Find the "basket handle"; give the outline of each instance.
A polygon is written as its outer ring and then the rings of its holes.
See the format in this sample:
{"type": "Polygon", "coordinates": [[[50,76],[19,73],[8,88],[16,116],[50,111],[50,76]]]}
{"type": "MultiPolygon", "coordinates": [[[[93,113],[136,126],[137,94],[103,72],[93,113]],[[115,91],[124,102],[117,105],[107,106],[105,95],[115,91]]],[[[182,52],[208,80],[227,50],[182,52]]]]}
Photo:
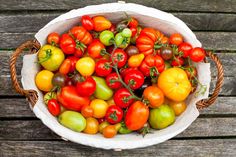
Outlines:
{"type": "Polygon", "coordinates": [[[211,51],[207,51],[206,54],[209,57],[214,61],[217,68],[217,72],[218,72],[216,85],[212,95],[209,99],[205,99],[201,100],[196,103],[198,109],[202,109],[208,107],[213,104],[216,100],[219,94],[221,88],[223,84],[224,78],[224,72],[222,64],[217,55],[213,54],[211,51]]]}
{"type": "Polygon", "coordinates": [[[33,108],[36,103],[38,98],[37,92],[34,90],[24,90],[20,85],[17,79],[16,68],[16,61],[18,57],[23,51],[25,48],[30,49],[29,52],[30,53],[32,54],[37,52],[39,50],[40,46],[40,45],[37,40],[29,40],[20,45],[11,56],[10,59],[10,69],[11,77],[13,85],[13,86],[18,93],[27,97],[28,100],[31,104],[33,108]]]}

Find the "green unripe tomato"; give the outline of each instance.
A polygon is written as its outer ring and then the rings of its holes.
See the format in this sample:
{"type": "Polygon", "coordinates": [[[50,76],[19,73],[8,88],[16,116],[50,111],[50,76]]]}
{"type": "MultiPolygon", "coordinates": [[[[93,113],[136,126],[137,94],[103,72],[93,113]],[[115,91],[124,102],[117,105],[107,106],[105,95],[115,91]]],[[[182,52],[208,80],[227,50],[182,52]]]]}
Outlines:
{"type": "Polygon", "coordinates": [[[92,76],[96,83],[96,89],[94,95],[96,98],[104,100],[108,100],[113,96],[113,92],[111,88],[108,87],[104,78],[95,76],[92,76]]]}
{"type": "Polygon", "coordinates": [[[132,31],[128,28],[126,28],[122,30],[122,36],[125,37],[130,38],[132,35],[132,31]]]}
{"type": "Polygon", "coordinates": [[[113,32],[109,31],[110,30],[106,30],[102,32],[101,33],[99,36],[100,41],[106,46],[109,46],[113,44],[113,42],[111,42],[113,38],[114,40],[114,36],[113,32]]]}

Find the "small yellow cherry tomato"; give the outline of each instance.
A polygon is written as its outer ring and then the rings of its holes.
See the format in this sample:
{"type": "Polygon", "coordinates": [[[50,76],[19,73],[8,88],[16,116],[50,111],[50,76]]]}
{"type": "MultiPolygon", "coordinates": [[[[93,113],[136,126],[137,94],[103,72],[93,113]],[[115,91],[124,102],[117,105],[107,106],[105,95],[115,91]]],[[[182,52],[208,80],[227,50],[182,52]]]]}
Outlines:
{"type": "Polygon", "coordinates": [[[91,134],[96,134],[98,132],[99,128],[99,124],[97,120],[97,119],[90,117],[86,119],[86,127],[83,131],[84,133],[91,134]]]}
{"type": "Polygon", "coordinates": [[[52,81],[52,79],[54,75],[51,71],[45,70],[43,70],[38,73],[37,74],[35,80],[36,85],[39,89],[43,91],[48,92],[53,88],[52,81]]]}
{"type": "Polygon", "coordinates": [[[95,61],[90,57],[84,57],[80,59],[76,62],[76,70],[83,76],[90,76],[94,73],[95,67],[95,61]]]}
{"type": "Polygon", "coordinates": [[[98,118],[103,118],[105,115],[108,108],[108,106],[107,102],[103,101],[105,100],[97,99],[95,99],[91,101],[90,105],[94,112],[93,115],[93,117],[98,118]]]}
{"type": "Polygon", "coordinates": [[[129,67],[134,68],[136,68],[140,66],[145,56],[143,55],[145,54],[140,53],[142,54],[137,54],[133,55],[128,59],[128,63],[129,67]]]}
{"type": "Polygon", "coordinates": [[[185,102],[184,101],[178,102],[171,101],[170,100],[169,105],[174,111],[176,116],[179,116],[180,115],[186,110],[187,106],[185,102]]]}

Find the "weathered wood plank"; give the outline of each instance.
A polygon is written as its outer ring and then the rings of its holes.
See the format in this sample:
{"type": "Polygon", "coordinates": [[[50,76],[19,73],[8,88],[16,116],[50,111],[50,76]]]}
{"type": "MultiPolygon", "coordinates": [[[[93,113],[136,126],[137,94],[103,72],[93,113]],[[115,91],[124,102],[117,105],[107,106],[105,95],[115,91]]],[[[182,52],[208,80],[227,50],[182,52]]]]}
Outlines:
{"type": "MultiPolygon", "coordinates": [[[[45,140],[60,139],[60,138],[44,125],[41,121],[37,120],[9,120],[11,121],[3,120],[5,121],[0,121],[0,140],[43,140],[41,139],[45,140]]],[[[196,137],[231,137],[229,136],[235,137],[236,135],[236,118],[198,118],[194,123],[182,133],[181,134],[177,136],[177,138],[196,137]]]]}
{"type": "MultiPolygon", "coordinates": [[[[235,12],[236,6],[236,2],[233,0],[227,0],[223,1],[217,0],[197,0],[199,1],[191,0],[187,0],[179,2],[180,1],[166,0],[165,1],[159,0],[125,0],[126,2],[142,4],[147,6],[157,8],[161,10],[172,11],[186,11],[207,12],[235,12]]],[[[91,5],[104,3],[117,2],[116,0],[89,0],[85,1],[81,0],[72,0],[68,2],[64,0],[51,0],[50,3],[46,0],[39,0],[41,1],[33,0],[34,1],[28,0],[20,1],[14,0],[8,1],[0,0],[1,6],[0,5],[0,10],[4,10],[2,11],[9,10],[69,10],[71,9],[84,7],[88,5],[91,5]]]]}
{"type": "MultiPolygon", "coordinates": [[[[208,49],[217,50],[225,50],[232,51],[236,50],[236,32],[196,32],[195,30],[195,33],[197,37],[203,44],[204,48],[208,49]]],[[[34,38],[34,34],[36,33],[0,33],[0,49],[9,49],[15,48],[27,40],[32,39],[34,38]]]]}
{"type": "MultiPolygon", "coordinates": [[[[0,118],[30,118],[35,117],[34,113],[32,112],[26,99],[22,98],[10,98],[12,99],[2,98],[4,99],[0,99],[0,118]]],[[[218,97],[216,103],[211,106],[207,108],[200,111],[201,115],[236,115],[236,97],[218,97]]]]}
{"type": "MultiPolygon", "coordinates": [[[[11,33],[35,32],[36,32],[50,21],[56,17],[64,13],[65,12],[60,12],[58,13],[37,13],[29,14],[31,13],[23,14],[8,14],[0,15],[0,21],[2,21],[0,24],[0,32],[11,33]]],[[[215,31],[236,31],[236,27],[235,23],[236,19],[236,14],[226,14],[204,13],[173,13],[174,15],[178,17],[186,23],[190,28],[191,29],[196,31],[201,30],[208,31],[206,30],[215,31]]]]}
{"type": "Polygon", "coordinates": [[[156,145],[145,148],[134,149],[132,150],[115,151],[98,149],[80,145],[69,142],[53,141],[0,141],[0,155],[4,157],[22,157],[20,156],[29,157],[59,156],[68,157],[88,157],[86,156],[94,157],[101,156],[108,157],[112,156],[117,157],[124,156],[122,157],[138,156],[147,157],[155,155],[156,156],[167,156],[171,157],[174,156],[183,157],[187,156],[196,157],[204,157],[209,156],[220,157],[225,156],[230,157],[234,157],[236,153],[236,139],[209,139],[205,140],[170,140],[166,142],[156,145]]]}

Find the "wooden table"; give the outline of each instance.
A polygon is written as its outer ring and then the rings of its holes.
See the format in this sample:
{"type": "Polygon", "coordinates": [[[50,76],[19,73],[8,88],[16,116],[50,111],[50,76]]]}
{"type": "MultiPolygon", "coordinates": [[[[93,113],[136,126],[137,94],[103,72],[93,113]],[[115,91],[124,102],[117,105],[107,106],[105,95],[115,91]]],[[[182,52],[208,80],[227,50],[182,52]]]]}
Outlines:
{"type": "MultiPolygon", "coordinates": [[[[137,3],[156,8],[172,13],[184,21],[195,33],[205,48],[215,50],[223,62],[225,70],[225,82],[217,102],[211,107],[202,111],[200,117],[185,131],[176,137],[168,141],[161,144],[145,148],[124,151],[118,152],[93,148],[68,142],[62,140],[45,126],[34,115],[30,109],[24,97],[16,93],[12,87],[8,64],[9,57],[15,48],[21,43],[32,38],[37,31],[51,20],[61,14],[71,9],[83,7],[88,5],[112,2],[116,0],[90,0],[86,1],[78,0],[52,0],[48,1],[44,0],[24,0],[20,1],[16,0],[0,0],[0,102],[0,157],[13,157],[22,156],[26,157],[61,156],[65,157],[86,156],[185,156],[232,156],[236,156],[236,57],[236,0],[187,0],[182,2],[173,0],[132,0],[126,1],[137,3]]],[[[212,66],[212,87],[214,87],[216,72],[216,68],[212,66]]],[[[20,59],[17,63],[17,71],[19,76],[22,62],[20,59]]]]}

